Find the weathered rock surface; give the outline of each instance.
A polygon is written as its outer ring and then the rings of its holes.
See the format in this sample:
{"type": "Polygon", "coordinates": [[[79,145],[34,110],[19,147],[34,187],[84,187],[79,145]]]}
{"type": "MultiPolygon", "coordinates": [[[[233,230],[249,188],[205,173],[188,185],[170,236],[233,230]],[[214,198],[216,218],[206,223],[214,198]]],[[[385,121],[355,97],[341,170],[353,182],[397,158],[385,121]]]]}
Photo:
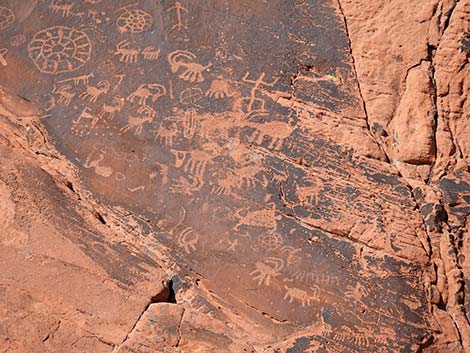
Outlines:
{"type": "Polygon", "coordinates": [[[137,353],[160,352],[470,352],[469,264],[470,169],[468,54],[470,50],[470,1],[379,1],[352,0],[330,1],[236,0],[107,2],[102,0],[0,1],[0,225],[0,352],[102,352],[137,353]]]}

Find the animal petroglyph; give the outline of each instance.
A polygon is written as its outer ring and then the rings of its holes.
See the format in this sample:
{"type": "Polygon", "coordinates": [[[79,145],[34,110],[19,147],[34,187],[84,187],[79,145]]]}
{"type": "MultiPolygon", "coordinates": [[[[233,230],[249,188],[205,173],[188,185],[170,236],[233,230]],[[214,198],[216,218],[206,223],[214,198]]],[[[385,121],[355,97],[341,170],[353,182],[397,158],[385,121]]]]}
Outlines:
{"type": "Polygon", "coordinates": [[[256,123],[252,122],[246,122],[245,125],[254,128],[255,130],[252,135],[252,139],[251,144],[261,145],[265,139],[269,139],[268,149],[280,149],[284,140],[290,136],[296,127],[284,122],[278,121],[273,121],[271,122],[256,123]]]}
{"type": "Polygon", "coordinates": [[[206,91],[205,95],[210,98],[221,99],[231,96],[230,92],[230,88],[228,82],[222,79],[216,79],[211,82],[210,88],[206,91]]]}
{"type": "Polygon", "coordinates": [[[0,31],[7,29],[10,25],[14,23],[15,19],[15,16],[12,10],[6,7],[2,6],[0,6],[0,31]]]}
{"type": "Polygon", "coordinates": [[[124,41],[119,42],[116,47],[116,52],[115,50],[114,55],[120,55],[120,60],[121,62],[130,63],[136,63],[138,59],[138,55],[140,54],[140,49],[136,48],[130,48],[130,43],[126,40],[122,40],[124,41]]]}
{"type": "Polygon", "coordinates": [[[55,74],[68,72],[76,70],[86,64],[90,58],[92,47],[91,43],[87,35],[82,31],[67,27],[61,26],[56,26],[37,32],[34,36],[28,47],[29,56],[40,72],[45,73],[55,74]]]}
{"type": "Polygon", "coordinates": [[[170,147],[173,145],[174,140],[178,134],[178,130],[177,125],[173,122],[169,124],[168,125],[168,126],[162,123],[158,129],[155,136],[155,140],[161,144],[170,147]]]}
{"type": "Polygon", "coordinates": [[[129,9],[129,6],[122,8],[117,11],[124,11],[118,18],[116,21],[116,25],[120,33],[127,33],[125,32],[134,33],[139,33],[150,30],[152,26],[153,22],[153,17],[148,13],[142,10],[138,9],[129,9]]]}
{"type": "Polygon", "coordinates": [[[290,304],[294,301],[300,302],[302,306],[310,306],[314,302],[319,302],[320,300],[319,291],[319,287],[311,287],[311,292],[306,291],[299,288],[285,286],[283,287],[287,290],[283,299],[288,300],[290,304]]]}
{"type": "Polygon", "coordinates": [[[169,12],[175,11],[177,23],[173,25],[172,30],[176,28],[178,31],[182,29],[188,29],[186,24],[183,17],[186,17],[188,14],[188,9],[185,8],[181,3],[177,1],[174,6],[171,7],[166,11],[169,12]]]}
{"type": "Polygon", "coordinates": [[[159,49],[155,49],[155,47],[151,46],[144,48],[141,53],[143,56],[144,60],[156,60],[158,59],[160,54],[160,50],[159,49]]]}
{"type": "Polygon", "coordinates": [[[283,268],[284,264],[283,260],[279,258],[272,257],[268,257],[262,262],[256,262],[254,271],[250,272],[250,275],[253,276],[253,280],[257,281],[259,286],[263,285],[270,286],[272,279],[280,275],[279,271],[283,268]]]}
{"type": "Polygon", "coordinates": [[[98,115],[100,119],[106,119],[104,118],[111,120],[114,118],[115,113],[120,112],[122,109],[124,105],[124,98],[118,97],[117,96],[113,98],[113,104],[108,105],[107,103],[103,104],[103,107],[101,111],[98,115]]]}
{"type": "Polygon", "coordinates": [[[90,108],[86,107],[85,107],[82,112],[76,120],[73,120],[73,123],[76,125],[80,124],[81,120],[90,121],[90,126],[95,126],[99,119],[100,118],[96,115],[91,113],[91,112],[90,108]]]}
{"type": "Polygon", "coordinates": [[[82,75],[65,79],[57,81],[57,83],[60,83],[73,82],[73,84],[77,86],[77,85],[82,84],[88,85],[89,83],[90,78],[94,78],[94,74],[93,73],[89,73],[91,74],[82,75]]]}
{"type": "Polygon", "coordinates": [[[196,176],[199,180],[203,180],[208,162],[212,159],[211,155],[205,152],[200,150],[186,151],[180,151],[172,150],[172,152],[175,157],[175,168],[182,168],[185,172],[196,176]]]}
{"type": "Polygon", "coordinates": [[[210,63],[205,66],[195,62],[196,56],[190,52],[181,50],[172,52],[168,56],[168,60],[170,64],[171,70],[174,73],[178,73],[182,69],[180,74],[178,76],[180,79],[191,82],[191,83],[198,82],[200,83],[204,81],[203,72],[208,69],[213,65],[210,63]]]}
{"type": "Polygon", "coordinates": [[[149,97],[154,103],[161,97],[166,95],[167,91],[164,85],[158,84],[142,84],[127,98],[132,104],[137,98],[140,105],[147,105],[149,97]]]}
{"type": "Polygon", "coordinates": [[[103,81],[99,81],[96,87],[92,86],[88,86],[86,90],[85,91],[81,93],[79,97],[84,100],[89,99],[92,103],[96,102],[96,101],[100,96],[108,93],[110,88],[110,82],[106,80],[101,80],[103,81]]]}
{"type": "Polygon", "coordinates": [[[71,100],[75,97],[76,93],[75,93],[71,90],[73,89],[71,85],[65,85],[60,87],[53,90],[53,93],[55,93],[59,95],[59,97],[57,101],[60,105],[61,104],[68,106],[71,102],[71,100]]]}
{"type": "Polygon", "coordinates": [[[119,130],[122,132],[126,132],[134,128],[135,128],[134,133],[136,136],[142,134],[144,124],[152,122],[156,116],[156,112],[152,108],[148,106],[141,106],[137,112],[141,115],[137,117],[130,116],[128,119],[128,122],[124,127],[119,130]]]}
{"type": "Polygon", "coordinates": [[[0,64],[3,66],[7,66],[8,64],[6,60],[6,54],[8,53],[8,49],[6,48],[1,48],[0,51],[0,64]]]}

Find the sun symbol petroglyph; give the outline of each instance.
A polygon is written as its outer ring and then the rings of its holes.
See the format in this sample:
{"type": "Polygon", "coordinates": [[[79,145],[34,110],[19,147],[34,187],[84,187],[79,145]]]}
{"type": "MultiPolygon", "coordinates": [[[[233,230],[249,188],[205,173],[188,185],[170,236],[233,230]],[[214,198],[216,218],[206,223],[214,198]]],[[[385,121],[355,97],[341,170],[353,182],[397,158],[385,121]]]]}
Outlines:
{"type": "Polygon", "coordinates": [[[161,97],[166,95],[167,91],[164,85],[158,84],[141,84],[132,94],[128,96],[127,100],[133,103],[135,99],[138,99],[140,105],[147,105],[149,97],[154,103],[161,97]]]}
{"type": "Polygon", "coordinates": [[[180,79],[191,82],[191,83],[198,82],[200,83],[204,81],[203,72],[208,69],[213,65],[210,63],[205,66],[195,62],[196,56],[192,53],[188,51],[178,50],[173,52],[168,55],[168,60],[170,64],[171,70],[173,73],[177,73],[181,68],[183,69],[178,76],[180,79]]]}
{"type": "Polygon", "coordinates": [[[88,86],[85,91],[81,93],[79,97],[84,100],[87,99],[94,103],[99,97],[100,96],[108,93],[110,88],[110,84],[108,80],[103,80],[98,82],[97,86],[88,86]]]}
{"type": "Polygon", "coordinates": [[[310,288],[313,291],[309,292],[299,288],[284,286],[286,293],[283,299],[288,301],[291,304],[294,300],[300,302],[302,306],[310,306],[314,302],[320,302],[319,292],[319,288],[315,286],[310,288]]]}
{"type": "Polygon", "coordinates": [[[8,8],[1,6],[0,7],[0,31],[4,30],[14,23],[15,19],[15,16],[12,10],[8,8]]]}
{"type": "Polygon", "coordinates": [[[259,286],[263,285],[270,286],[272,279],[280,275],[279,271],[283,268],[284,264],[283,260],[279,258],[272,257],[268,257],[262,262],[255,262],[255,270],[249,273],[253,278],[253,280],[258,281],[259,286]]]}
{"type": "Polygon", "coordinates": [[[123,7],[125,8],[119,9],[125,11],[118,18],[116,21],[116,25],[120,33],[124,33],[128,32],[133,33],[139,33],[150,30],[152,26],[153,22],[153,17],[148,13],[142,10],[138,9],[130,9],[127,7],[123,7]]]}
{"type": "Polygon", "coordinates": [[[196,103],[203,97],[203,93],[201,89],[197,87],[191,87],[184,90],[180,93],[179,100],[181,104],[186,105],[197,105],[196,103]]]}
{"type": "Polygon", "coordinates": [[[37,32],[28,46],[29,56],[40,72],[54,74],[63,73],[73,71],[81,67],[88,62],[90,58],[92,46],[88,36],[82,31],[67,27],[60,26],[56,26],[37,32]]]}

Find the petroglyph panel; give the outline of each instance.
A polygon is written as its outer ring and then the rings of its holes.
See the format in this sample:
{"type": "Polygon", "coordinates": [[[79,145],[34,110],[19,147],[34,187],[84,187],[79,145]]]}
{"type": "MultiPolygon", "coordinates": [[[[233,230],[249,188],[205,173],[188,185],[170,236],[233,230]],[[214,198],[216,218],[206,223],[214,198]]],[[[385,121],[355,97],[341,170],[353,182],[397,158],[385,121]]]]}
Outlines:
{"type": "MultiPolygon", "coordinates": [[[[112,7],[101,1],[76,1],[38,1],[21,25],[0,7],[0,29],[9,27],[0,34],[8,52],[0,63],[0,83],[44,107],[43,121],[58,148],[80,168],[83,182],[105,203],[128,210],[150,221],[135,226],[142,230],[142,247],[149,253],[164,251],[181,270],[179,276],[195,279],[195,273],[234,316],[247,315],[264,334],[280,340],[261,342],[271,346],[305,329],[315,333],[291,342],[301,353],[318,344],[330,352],[404,352],[428,332],[428,324],[424,318],[425,302],[419,278],[429,253],[411,194],[401,179],[380,162],[358,156],[352,149],[320,132],[319,125],[328,127],[348,112],[354,126],[365,126],[346,33],[335,2],[263,0],[140,1],[136,3],[115,0],[112,7]],[[26,44],[8,45],[15,36],[24,36],[26,44]],[[32,90],[30,80],[38,81],[32,90]]],[[[12,15],[25,9],[11,5],[12,15]]],[[[217,304],[211,304],[211,311],[217,313],[217,304]]]]}

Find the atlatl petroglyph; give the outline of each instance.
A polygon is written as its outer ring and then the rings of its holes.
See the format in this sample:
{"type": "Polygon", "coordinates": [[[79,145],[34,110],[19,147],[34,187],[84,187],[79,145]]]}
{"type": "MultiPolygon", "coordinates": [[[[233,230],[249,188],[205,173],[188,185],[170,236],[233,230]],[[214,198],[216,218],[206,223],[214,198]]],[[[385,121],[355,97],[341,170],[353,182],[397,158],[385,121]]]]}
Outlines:
{"type": "Polygon", "coordinates": [[[284,263],[282,259],[273,257],[268,257],[262,262],[255,262],[255,269],[249,274],[253,276],[253,280],[257,281],[259,286],[263,285],[270,286],[273,278],[280,276],[280,270],[284,267],[284,263]]]}
{"type": "Polygon", "coordinates": [[[28,47],[29,56],[37,68],[43,73],[57,74],[76,70],[86,64],[90,58],[91,54],[92,46],[91,42],[87,34],[77,29],[61,26],[56,26],[39,31],[35,34],[28,47]]]}
{"type": "Polygon", "coordinates": [[[132,94],[128,96],[127,100],[133,103],[137,98],[140,105],[147,105],[149,97],[154,103],[161,97],[165,96],[167,93],[166,87],[160,84],[141,84],[132,94]]]}
{"type": "Polygon", "coordinates": [[[182,69],[178,76],[180,79],[194,83],[195,81],[200,83],[204,81],[203,72],[210,68],[213,65],[210,63],[204,66],[196,62],[195,63],[196,57],[192,52],[182,50],[178,50],[173,52],[168,55],[168,60],[170,64],[171,70],[174,73],[176,73],[182,69]]]}

